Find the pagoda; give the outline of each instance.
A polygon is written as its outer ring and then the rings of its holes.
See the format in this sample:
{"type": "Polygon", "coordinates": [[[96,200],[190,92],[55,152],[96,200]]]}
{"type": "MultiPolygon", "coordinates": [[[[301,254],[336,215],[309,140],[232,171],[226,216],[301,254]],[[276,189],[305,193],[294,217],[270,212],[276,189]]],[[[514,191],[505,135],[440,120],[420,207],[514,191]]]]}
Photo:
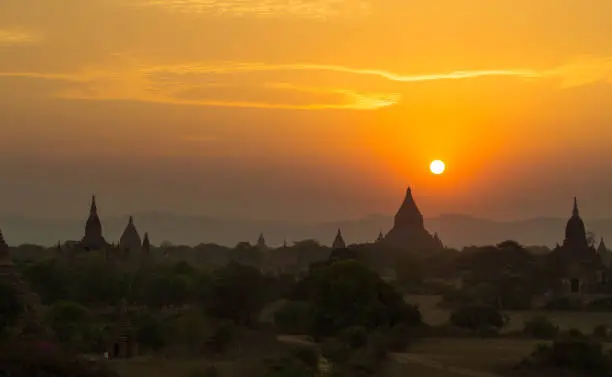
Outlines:
{"type": "Polygon", "coordinates": [[[344,249],[346,248],[346,244],[344,240],[340,229],[338,229],[337,232],[336,236],[333,242],[332,247],[333,250],[340,249],[344,249]]]}
{"type": "Polygon", "coordinates": [[[385,237],[383,242],[388,246],[395,249],[402,250],[420,251],[437,250],[441,248],[442,243],[440,239],[431,235],[425,228],[423,216],[417,206],[413,197],[411,187],[407,188],[405,197],[403,202],[394,218],[394,224],[392,228],[385,237]]]}
{"type": "Polygon", "coordinates": [[[90,213],[85,226],[85,234],[81,241],[81,245],[87,250],[100,250],[106,248],[108,245],[102,234],[102,227],[101,222],[98,215],[95,196],[92,196],[92,199],[90,209],[90,213]]]}
{"type": "Polygon", "coordinates": [[[134,224],[133,216],[130,216],[127,225],[122,234],[120,238],[119,244],[119,248],[123,251],[130,253],[135,252],[139,252],[142,246],[142,241],[140,236],[134,224]]]}

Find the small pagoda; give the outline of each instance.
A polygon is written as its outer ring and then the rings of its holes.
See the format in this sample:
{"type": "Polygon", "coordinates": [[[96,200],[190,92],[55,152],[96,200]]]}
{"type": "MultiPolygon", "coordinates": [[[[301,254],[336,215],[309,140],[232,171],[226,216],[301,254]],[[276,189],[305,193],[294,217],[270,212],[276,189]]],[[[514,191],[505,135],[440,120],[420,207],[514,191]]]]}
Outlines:
{"type": "Polygon", "coordinates": [[[443,244],[439,237],[431,235],[424,226],[424,219],[414,199],[411,188],[407,188],[404,200],[394,218],[394,225],[381,242],[388,246],[398,250],[423,251],[434,251],[443,248],[443,244]]]}
{"type": "Polygon", "coordinates": [[[118,320],[116,325],[109,338],[108,347],[108,358],[113,359],[117,358],[122,359],[130,358],[138,356],[138,346],[135,337],[135,331],[130,322],[127,302],[124,297],[120,302],[119,307],[118,320]]]}

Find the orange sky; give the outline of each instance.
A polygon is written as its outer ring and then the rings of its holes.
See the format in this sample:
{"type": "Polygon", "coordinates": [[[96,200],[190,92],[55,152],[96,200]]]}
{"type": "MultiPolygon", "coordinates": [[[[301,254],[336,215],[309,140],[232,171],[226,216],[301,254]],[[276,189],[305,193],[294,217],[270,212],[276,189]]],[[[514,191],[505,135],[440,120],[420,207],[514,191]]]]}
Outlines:
{"type": "Polygon", "coordinates": [[[612,178],[607,173],[612,166],[612,42],[612,3],[608,0],[577,1],[573,0],[370,1],[359,0],[4,0],[0,17],[0,175],[0,211],[28,214],[75,216],[86,210],[89,195],[95,190],[107,214],[155,210],[257,218],[339,219],[395,211],[407,185],[412,185],[426,216],[457,212],[502,219],[567,214],[574,194],[580,196],[586,217],[612,216],[612,178]],[[435,178],[426,171],[431,159],[445,159],[448,173],[435,178]]]}

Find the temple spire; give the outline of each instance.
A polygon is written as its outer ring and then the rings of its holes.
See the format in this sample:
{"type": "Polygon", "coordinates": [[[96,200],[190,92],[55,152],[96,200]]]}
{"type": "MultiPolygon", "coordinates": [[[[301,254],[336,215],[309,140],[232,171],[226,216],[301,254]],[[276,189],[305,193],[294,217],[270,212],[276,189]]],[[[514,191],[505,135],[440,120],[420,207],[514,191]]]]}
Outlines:
{"type": "Polygon", "coordinates": [[[119,247],[125,252],[136,252],[140,250],[142,245],[142,241],[140,236],[135,226],[133,216],[129,216],[128,224],[127,225],[119,240],[119,247]]]}
{"type": "Polygon", "coordinates": [[[90,216],[97,216],[97,208],[95,195],[92,195],[91,205],[90,210],[90,216]]]}
{"type": "Polygon", "coordinates": [[[601,254],[607,252],[608,250],[606,245],[605,244],[604,239],[605,238],[601,237],[599,245],[598,244],[597,252],[601,254]]]}
{"type": "Polygon", "coordinates": [[[150,251],[150,242],[148,234],[148,232],[145,232],[142,244],[142,250],[143,254],[148,254],[150,251]]]}
{"type": "Polygon", "coordinates": [[[580,218],[578,206],[576,197],[574,197],[572,215],[569,219],[566,225],[565,233],[564,246],[570,246],[576,250],[588,247],[588,242],[586,234],[586,230],[585,225],[582,219],[580,218]]]}
{"type": "Polygon", "coordinates": [[[332,249],[342,249],[346,248],[346,244],[343,238],[340,227],[338,230],[336,236],[332,245],[332,249]]]}
{"type": "Polygon", "coordinates": [[[384,237],[385,244],[397,250],[435,250],[439,248],[432,235],[426,230],[423,216],[418,207],[413,196],[411,187],[406,187],[405,196],[394,218],[394,225],[384,237]]]}
{"type": "Polygon", "coordinates": [[[579,211],[577,202],[577,198],[575,196],[574,198],[574,203],[573,207],[572,216],[577,217],[579,217],[579,211]]]}
{"type": "Polygon", "coordinates": [[[257,247],[261,250],[265,250],[267,249],[267,245],[265,240],[263,232],[259,235],[257,242],[257,247]]]}

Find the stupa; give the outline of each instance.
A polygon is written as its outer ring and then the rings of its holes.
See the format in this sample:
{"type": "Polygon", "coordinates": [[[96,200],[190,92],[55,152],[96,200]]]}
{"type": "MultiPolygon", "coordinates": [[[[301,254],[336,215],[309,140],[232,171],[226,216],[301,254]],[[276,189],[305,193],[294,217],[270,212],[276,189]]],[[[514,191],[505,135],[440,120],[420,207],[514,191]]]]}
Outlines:
{"type": "Polygon", "coordinates": [[[411,188],[407,188],[405,197],[403,202],[394,218],[394,224],[392,228],[385,237],[383,242],[388,246],[399,250],[422,251],[437,250],[441,248],[442,242],[439,238],[433,236],[425,229],[423,217],[414,200],[411,188]]]}

